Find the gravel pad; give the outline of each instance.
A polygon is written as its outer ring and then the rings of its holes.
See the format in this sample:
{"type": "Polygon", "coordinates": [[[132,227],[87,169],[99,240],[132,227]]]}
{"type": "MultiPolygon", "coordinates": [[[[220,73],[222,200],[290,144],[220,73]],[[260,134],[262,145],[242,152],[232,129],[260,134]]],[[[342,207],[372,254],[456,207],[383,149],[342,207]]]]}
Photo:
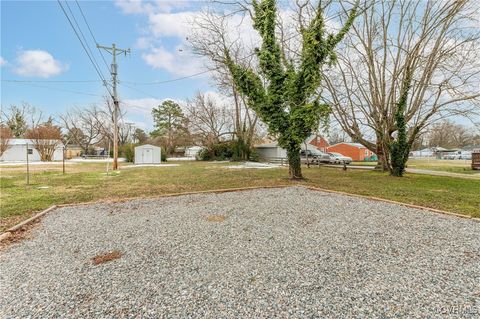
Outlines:
{"type": "Polygon", "coordinates": [[[174,197],[62,208],[48,214],[31,234],[32,238],[13,245],[0,252],[0,318],[159,318],[163,317],[256,318],[286,317],[356,318],[480,318],[480,222],[418,210],[381,202],[291,187],[279,189],[263,189],[228,193],[189,195],[174,197]]]}

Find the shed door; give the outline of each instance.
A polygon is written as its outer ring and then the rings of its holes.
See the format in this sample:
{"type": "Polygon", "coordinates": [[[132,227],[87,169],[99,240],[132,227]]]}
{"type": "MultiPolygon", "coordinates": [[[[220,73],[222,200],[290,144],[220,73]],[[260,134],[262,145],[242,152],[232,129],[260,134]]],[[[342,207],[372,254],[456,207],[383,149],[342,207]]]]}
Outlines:
{"type": "Polygon", "coordinates": [[[142,162],[145,163],[153,163],[153,150],[150,148],[144,148],[142,152],[142,162]]]}

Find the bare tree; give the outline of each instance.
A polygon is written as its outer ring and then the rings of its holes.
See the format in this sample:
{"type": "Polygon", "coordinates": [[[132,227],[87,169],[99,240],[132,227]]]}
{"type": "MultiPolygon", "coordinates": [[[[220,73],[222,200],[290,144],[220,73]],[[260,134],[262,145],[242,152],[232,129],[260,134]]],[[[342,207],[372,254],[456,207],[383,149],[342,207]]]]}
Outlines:
{"type": "Polygon", "coordinates": [[[34,147],[39,153],[42,161],[52,161],[55,150],[57,146],[61,141],[62,136],[60,127],[53,125],[51,120],[27,130],[25,136],[32,141],[34,147]]]}
{"type": "MultiPolygon", "coordinates": [[[[231,58],[236,62],[245,65],[251,65],[253,57],[252,48],[247,48],[241,44],[238,37],[234,39],[229,38],[231,28],[237,27],[227,18],[233,14],[224,15],[209,11],[205,11],[202,15],[192,22],[194,26],[191,35],[188,39],[195,53],[208,59],[207,68],[212,72],[214,81],[221,92],[227,96],[232,97],[233,101],[233,130],[235,138],[244,145],[245,150],[241,154],[242,158],[247,158],[251,146],[257,133],[259,121],[257,115],[249,108],[245,102],[245,98],[236,88],[226,63],[225,48],[229,48],[231,58]]],[[[245,7],[241,6],[239,10],[243,12],[245,7]]]]}
{"type": "MultiPolygon", "coordinates": [[[[95,115],[99,124],[100,134],[101,138],[100,139],[104,144],[113,143],[114,129],[114,105],[111,98],[105,97],[104,102],[102,106],[98,108],[99,110],[95,115]]],[[[119,106],[118,119],[118,133],[119,145],[122,145],[129,141],[133,133],[130,124],[125,122],[126,111],[119,106]]]]}
{"type": "Polygon", "coordinates": [[[10,140],[13,136],[12,132],[9,127],[3,124],[0,124],[0,157],[4,154],[6,150],[7,150],[11,147],[10,142],[10,140]]]}
{"type": "Polygon", "coordinates": [[[328,103],[333,106],[335,118],[352,139],[359,142],[378,155],[382,169],[391,170],[390,151],[398,129],[395,124],[395,114],[397,110],[402,84],[406,76],[407,66],[412,68],[413,76],[404,115],[407,126],[407,140],[410,148],[419,134],[432,123],[453,115],[474,116],[480,113],[480,93],[478,87],[480,80],[480,30],[478,26],[478,2],[472,0],[446,1],[425,1],[395,0],[389,1],[371,0],[362,15],[357,18],[338,53],[338,65],[330,70],[324,81],[328,103]]]}
{"type": "Polygon", "coordinates": [[[434,124],[430,129],[428,133],[428,143],[430,147],[438,147],[438,146],[446,148],[460,148],[469,145],[473,144],[474,140],[474,136],[473,132],[469,130],[464,126],[460,124],[456,124],[450,121],[446,120],[434,124]]]}
{"type": "Polygon", "coordinates": [[[229,115],[225,105],[221,106],[216,103],[212,98],[203,93],[198,92],[193,100],[187,102],[187,116],[189,120],[189,129],[192,135],[198,137],[203,145],[210,145],[218,143],[224,135],[231,135],[235,133],[232,130],[233,126],[232,119],[229,115]]]}
{"type": "Polygon", "coordinates": [[[59,116],[63,124],[67,131],[68,140],[80,146],[84,154],[88,154],[91,147],[100,140],[102,132],[101,111],[97,106],[93,105],[88,108],[76,108],[63,115],[59,116]]]}

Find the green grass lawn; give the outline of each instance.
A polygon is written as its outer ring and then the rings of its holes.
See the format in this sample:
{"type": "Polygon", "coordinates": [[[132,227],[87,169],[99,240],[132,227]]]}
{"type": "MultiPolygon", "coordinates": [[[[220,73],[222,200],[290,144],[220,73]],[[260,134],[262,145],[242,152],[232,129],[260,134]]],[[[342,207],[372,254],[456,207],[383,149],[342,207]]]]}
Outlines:
{"type": "MultiPolygon", "coordinates": [[[[480,174],[480,171],[471,169],[471,160],[443,160],[427,158],[424,159],[416,158],[414,159],[409,159],[407,163],[407,168],[438,171],[442,171],[449,172],[465,174],[480,174]]],[[[375,166],[377,162],[352,162],[351,166],[352,165],[359,166],[375,166]]]]}
{"type": "Polygon", "coordinates": [[[367,195],[440,209],[473,216],[480,217],[480,181],[436,176],[409,174],[402,178],[395,178],[376,171],[350,170],[345,171],[335,168],[318,167],[304,168],[305,182],[289,181],[287,168],[265,169],[231,169],[224,167],[233,163],[179,162],[179,167],[149,167],[125,169],[107,176],[105,172],[105,164],[77,164],[67,166],[67,175],[62,175],[61,166],[33,167],[30,179],[31,184],[26,186],[25,167],[1,167],[0,188],[1,213],[0,218],[0,232],[33,214],[54,204],[75,203],[104,199],[117,199],[183,192],[254,186],[297,185],[307,185],[347,192],[354,194],[367,195]]]}

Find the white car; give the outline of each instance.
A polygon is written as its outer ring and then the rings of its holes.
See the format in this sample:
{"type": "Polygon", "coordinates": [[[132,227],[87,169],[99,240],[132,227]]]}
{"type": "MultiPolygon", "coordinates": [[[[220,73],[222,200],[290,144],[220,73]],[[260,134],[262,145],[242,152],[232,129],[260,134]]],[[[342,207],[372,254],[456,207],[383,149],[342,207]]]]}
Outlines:
{"type": "Polygon", "coordinates": [[[345,156],[339,153],[333,152],[329,152],[328,154],[330,157],[330,163],[333,164],[343,164],[345,161],[345,164],[349,164],[352,162],[352,158],[350,157],[345,156]]]}

